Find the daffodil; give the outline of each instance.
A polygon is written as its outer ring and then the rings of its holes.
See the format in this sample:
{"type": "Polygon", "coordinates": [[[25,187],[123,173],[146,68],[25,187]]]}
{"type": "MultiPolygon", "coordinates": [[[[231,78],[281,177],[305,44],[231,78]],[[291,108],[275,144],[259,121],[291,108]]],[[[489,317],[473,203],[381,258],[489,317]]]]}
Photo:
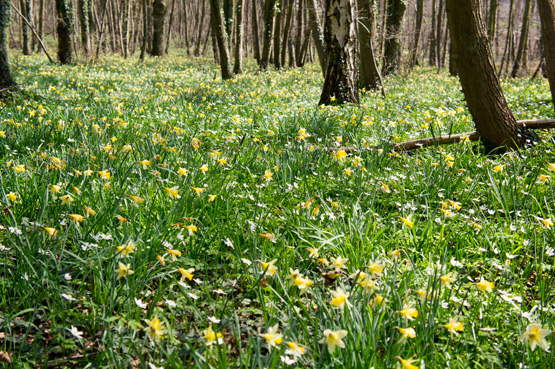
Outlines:
{"type": "Polygon", "coordinates": [[[80,222],[82,222],[84,220],[84,216],[77,214],[69,214],[69,216],[72,222],[77,226],[79,226],[80,222]]]}
{"type": "Polygon", "coordinates": [[[340,270],[346,268],[346,264],[349,260],[348,258],[344,258],[341,256],[336,257],[338,258],[332,257],[331,256],[330,260],[335,269],[340,270]]]}
{"type": "Polygon", "coordinates": [[[203,193],[204,191],[204,189],[195,187],[191,187],[192,190],[195,191],[196,194],[199,195],[203,193]]]}
{"type": "Polygon", "coordinates": [[[215,199],[216,199],[218,195],[209,195],[209,197],[208,201],[211,202],[215,201],[215,199]]]}
{"type": "Polygon", "coordinates": [[[187,279],[191,281],[194,276],[193,272],[195,271],[195,268],[183,269],[185,268],[179,268],[179,272],[180,272],[182,276],[181,280],[187,279]]]}
{"type": "Polygon", "coordinates": [[[263,338],[264,338],[269,349],[276,346],[282,342],[283,336],[282,334],[278,333],[279,325],[280,324],[275,324],[274,326],[270,327],[266,333],[260,334],[258,335],[263,338]]]}
{"type": "Polygon", "coordinates": [[[194,232],[197,232],[198,230],[198,228],[194,225],[190,225],[183,227],[188,230],[188,233],[190,236],[194,234],[194,232]]]}
{"type": "Polygon", "coordinates": [[[410,219],[402,217],[400,217],[400,219],[404,224],[410,228],[413,228],[414,224],[414,221],[411,221],[410,219]]]}
{"type": "Polygon", "coordinates": [[[219,344],[219,345],[223,344],[223,334],[218,332],[217,334],[213,329],[211,324],[206,330],[203,330],[203,338],[205,339],[207,347],[208,346],[210,346],[214,344],[219,344]]]}
{"type": "Polygon", "coordinates": [[[11,192],[7,194],[6,195],[10,201],[14,202],[17,199],[17,195],[15,193],[11,192]]]}
{"type": "Polygon", "coordinates": [[[504,170],[502,169],[504,169],[506,165],[502,164],[504,165],[498,165],[493,168],[493,170],[496,172],[500,172],[504,170]]]}
{"type": "Polygon", "coordinates": [[[111,175],[112,174],[108,171],[104,170],[103,171],[99,171],[97,172],[101,177],[102,178],[108,180],[110,179],[111,175]]]}
{"type": "Polygon", "coordinates": [[[87,218],[88,216],[92,216],[96,215],[96,212],[91,208],[85,205],[85,206],[82,207],[84,208],[87,218]]]}
{"type": "Polygon", "coordinates": [[[494,285],[493,283],[486,280],[482,278],[479,283],[478,281],[476,284],[476,285],[481,291],[488,292],[492,292],[494,285]]]}
{"type": "Polygon", "coordinates": [[[345,330],[334,331],[327,329],[323,332],[324,336],[319,342],[320,344],[326,343],[329,353],[332,355],[336,347],[345,348],[345,344],[342,339],[349,333],[345,330]]]}
{"type": "Polygon", "coordinates": [[[119,262],[116,270],[117,274],[118,272],[117,279],[125,278],[129,275],[133,274],[135,272],[134,271],[130,269],[130,264],[124,264],[121,262],[119,262]]]}
{"type": "Polygon", "coordinates": [[[61,188],[61,186],[52,184],[48,185],[50,186],[50,190],[52,193],[56,193],[60,192],[61,188]]]}
{"type": "Polygon", "coordinates": [[[181,256],[182,254],[182,252],[178,250],[171,249],[167,249],[167,251],[171,256],[173,261],[176,261],[178,256],[181,256]]]}
{"type": "Polygon", "coordinates": [[[299,357],[305,354],[306,349],[302,346],[295,342],[285,342],[288,347],[288,348],[285,352],[286,355],[291,355],[294,357],[299,357]]]}
{"type": "Polygon", "coordinates": [[[458,321],[458,318],[456,317],[452,318],[450,318],[449,322],[443,326],[452,334],[458,335],[458,331],[463,331],[463,323],[458,321]]]}
{"type": "Polygon", "coordinates": [[[127,242],[129,243],[119,246],[117,246],[116,249],[119,255],[122,256],[126,256],[134,252],[135,250],[135,243],[132,241],[127,242]]]}
{"type": "Polygon", "coordinates": [[[178,168],[180,169],[176,172],[182,176],[187,176],[188,172],[186,168],[178,168]]]}
{"type": "Polygon", "coordinates": [[[456,279],[452,277],[452,273],[448,273],[448,274],[443,275],[440,277],[441,285],[445,287],[446,288],[450,288],[452,283],[456,280],[456,279]]]}
{"type": "Polygon", "coordinates": [[[401,363],[402,368],[405,369],[420,369],[420,368],[412,364],[418,360],[414,359],[404,359],[400,357],[397,357],[397,358],[401,363]]]}
{"type": "Polygon", "coordinates": [[[134,206],[138,206],[140,204],[144,203],[144,199],[138,196],[130,195],[128,195],[129,197],[133,202],[134,206]]]}
{"type": "Polygon", "coordinates": [[[417,317],[418,317],[418,311],[413,305],[409,304],[404,304],[402,310],[399,311],[399,312],[402,316],[408,320],[412,320],[417,317]]]}
{"type": "Polygon", "coordinates": [[[538,217],[538,219],[543,226],[548,229],[552,227],[554,223],[553,222],[550,218],[543,219],[538,217]]]}
{"type": "Polygon", "coordinates": [[[44,227],[44,231],[45,229],[48,233],[50,238],[56,237],[54,236],[59,232],[54,228],[48,227],[44,227]]]}
{"type": "Polygon", "coordinates": [[[205,173],[209,170],[209,168],[207,164],[205,164],[203,165],[198,169],[202,172],[205,173]]]}
{"type": "Polygon", "coordinates": [[[528,325],[526,331],[520,336],[519,340],[522,342],[528,342],[530,348],[533,352],[537,345],[547,351],[549,348],[549,344],[545,338],[553,331],[549,329],[544,329],[541,324],[533,323],[528,325]]]}
{"type": "Polygon", "coordinates": [[[274,265],[275,262],[277,262],[277,258],[269,262],[264,262],[260,261],[260,265],[263,273],[267,275],[273,276],[276,273],[277,269],[274,265]]]}
{"type": "Polygon", "coordinates": [[[373,276],[380,276],[383,274],[384,266],[381,264],[376,262],[372,262],[368,267],[369,270],[373,276]]]}
{"type": "Polygon", "coordinates": [[[165,334],[166,332],[164,328],[163,322],[162,322],[156,317],[155,317],[151,320],[146,320],[147,326],[147,334],[152,341],[157,342],[161,340],[165,334]]]}
{"type": "Polygon", "coordinates": [[[164,187],[164,189],[170,197],[177,198],[181,198],[181,197],[178,192],[179,191],[179,187],[177,186],[175,186],[170,188],[164,187]]]}
{"type": "Polygon", "coordinates": [[[403,336],[402,339],[411,338],[415,338],[416,336],[416,332],[413,328],[407,327],[409,328],[401,328],[399,327],[397,328],[402,335],[403,336]]]}
{"type": "Polygon", "coordinates": [[[151,162],[148,160],[143,160],[138,162],[142,167],[142,168],[146,170],[149,165],[150,167],[151,162]]]}
{"type": "Polygon", "coordinates": [[[61,199],[62,205],[70,205],[73,200],[73,199],[70,194],[59,197],[60,201],[61,199]]]}
{"type": "Polygon", "coordinates": [[[266,170],[264,176],[264,178],[268,181],[270,181],[272,179],[273,175],[272,171],[270,170],[266,170]]]}
{"type": "Polygon", "coordinates": [[[345,158],[348,156],[347,152],[345,150],[341,149],[340,149],[332,156],[336,159],[341,162],[345,158]]]}
{"type": "Polygon", "coordinates": [[[334,307],[338,307],[342,309],[343,309],[345,305],[351,306],[351,305],[348,300],[349,294],[345,292],[342,288],[338,287],[337,287],[336,291],[331,291],[332,299],[331,303],[334,307]]]}

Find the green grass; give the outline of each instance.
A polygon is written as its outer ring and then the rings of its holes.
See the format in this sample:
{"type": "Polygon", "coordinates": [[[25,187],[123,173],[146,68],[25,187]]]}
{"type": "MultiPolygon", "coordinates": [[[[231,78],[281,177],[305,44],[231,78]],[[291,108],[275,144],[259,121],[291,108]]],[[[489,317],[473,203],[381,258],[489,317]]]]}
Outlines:
{"type": "MultiPolygon", "coordinates": [[[[316,67],[259,74],[250,60],[245,74],[223,83],[212,61],[174,56],[141,63],[108,56],[97,64],[49,65],[44,58],[13,56],[12,61],[18,81],[28,80],[27,96],[0,103],[0,199],[3,210],[0,214],[0,350],[8,354],[15,368],[58,367],[216,367],[269,368],[292,366],[322,368],[395,368],[411,357],[416,367],[549,368],[555,361],[554,352],[518,340],[532,322],[552,331],[555,325],[554,264],[555,177],[553,136],[541,132],[542,143],[521,152],[488,157],[473,143],[431,148],[406,154],[390,152],[388,143],[474,130],[457,79],[425,69],[387,80],[387,101],[378,93],[363,93],[361,106],[317,107],[322,77],[316,67]],[[322,339],[327,331],[345,330],[344,345],[331,354],[322,339]],[[341,160],[328,153],[328,147],[353,146],[361,149],[341,160]],[[349,258],[336,279],[329,279],[339,257],[349,258]],[[295,342],[305,350],[296,358],[285,342],[295,342]],[[455,317],[463,328],[451,332],[445,327],[455,317]],[[399,328],[410,328],[416,336],[403,339],[399,328]],[[261,336],[277,324],[279,336],[261,336]],[[383,150],[364,150],[367,145],[383,145],[383,150]],[[71,213],[84,216],[83,221],[72,221],[71,213]],[[491,292],[480,290],[488,287],[484,280],[495,284],[491,292]]],[[[504,80],[503,88],[518,120],[553,117],[546,80],[504,80]]],[[[553,333],[545,337],[552,347],[553,333]]]]}

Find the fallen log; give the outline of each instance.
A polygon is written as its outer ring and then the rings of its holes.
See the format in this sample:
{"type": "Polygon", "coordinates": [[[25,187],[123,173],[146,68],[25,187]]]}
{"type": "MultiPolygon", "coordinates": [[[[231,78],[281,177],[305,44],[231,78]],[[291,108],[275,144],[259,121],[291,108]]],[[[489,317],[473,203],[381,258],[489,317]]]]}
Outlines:
{"type": "MultiPolygon", "coordinates": [[[[414,140],[402,142],[391,145],[391,148],[395,151],[409,151],[431,146],[438,145],[452,144],[464,141],[477,141],[481,138],[477,131],[465,133],[433,137],[414,140]]],[[[538,129],[550,129],[555,128],[555,119],[542,119],[538,120],[521,120],[517,121],[517,125],[525,128],[537,130],[538,129]]],[[[337,151],[341,149],[348,153],[357,151],[358,149],[354,147],[341,147],[339,148],[330,148],[331,151],[337,151]]],[[[368,150],[372,150],[379,149],[379,147],[369,147],[368,150]]]]}

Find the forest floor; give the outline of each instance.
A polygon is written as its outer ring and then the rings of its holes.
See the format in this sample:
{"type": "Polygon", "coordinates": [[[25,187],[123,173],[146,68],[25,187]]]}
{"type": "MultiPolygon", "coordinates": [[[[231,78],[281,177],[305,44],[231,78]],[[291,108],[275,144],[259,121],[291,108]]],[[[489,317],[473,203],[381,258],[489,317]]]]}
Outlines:
{"type": "MultiPolygon", "coordinates": [[[[317,106],[322,80],[317,66],[259,74],[250,60],[244,74],[224,83],[210,59],[188,59],[181,55],[143,62],[108,56],[96,64],[50,65],[41,56],[11,58],[18,81],[26,81],[25,95],[0,102],[0,352],[0,363],[11,361],[14,368],[61,367],[175,368],[188,366],[263,368],[289,367],[344,368],[549,367],[555,362],[552,346],[555,321],[555,191],[555,156],[553,136],[544,131],[536,147],[499,156],[484,156],[479,144],[470,142],[403,153],[389,150],[393,142],[474,130],[457,78],[423,69],[386,80],[388,99],[375,92],[363,92],[361,106],[317,106]],[[328,149],[344,146],[359,148],[353,153],[328,149]]],[[[504,92],[518,120],[554,117],[547,80],[503,80],[504,92]]]]}

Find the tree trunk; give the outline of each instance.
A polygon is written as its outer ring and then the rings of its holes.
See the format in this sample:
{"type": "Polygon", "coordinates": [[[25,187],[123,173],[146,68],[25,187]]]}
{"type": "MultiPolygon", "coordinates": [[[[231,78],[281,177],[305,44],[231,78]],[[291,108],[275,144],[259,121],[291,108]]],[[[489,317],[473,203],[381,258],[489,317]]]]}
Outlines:
{"type": "MultiPolygon", "coordinates": [[[[10,0],[0,0],[0,91],[16,86],[16,83],[11,73],[8,58],[8,33],[7,33],[10,21],[10,17],[11,13],[10,8],[10,0]]],[[[2,92],[0,92],[0,96],[2,96],[2,92]]]]}
{"type": "Polygon", "coordinates": [[[437,47],[437,42],[438,42],[436,38],[437,28],[436,18],[437,14],[436,10],[437,8],[437,0],[433,0],[432,5],[432,23],[430,35],[430,41],[429,58],[428,62],[429,66],[435,66],[437,59],[436,51],[437,47]]]}
{"type": "MultiPolygon", "coordinates": [[[[37,28],[38,37],[41,41],[43,39],[44,29],[44,4],[45,0],[41,0],[39,1],[38,22],[38,30],[37,28]]],[[[40,52],[41,48],[40,43],[37,43],[37,52],[40,52]]]]}
{"type": "Polygon", "coordinates": [[[555,2],[552,0],[538,0],[537,3],[541,21],[542,41],[543,49],[545,56],[545,65],[553,102],[555,109],[555,2]]]}
{"type": "Polygon", "coordinates": [[[187,8],[187,4],[188,0],[182,0],[183,14],[183,19],[184,37],[184,41],[186,49],[186,52],[189,57],[190,54],[190,42],[188,34],[188,24],[187,19],[188,21],[187,8]]]}
{"type": "Polygon", "coordinates": [[[381,77],[379,73],[373,48],[373,41],[375,37],[376,28],[375,7],[375,0],[358,0],[359,18],[359,47],[360,69],[360,83],[361,87],[370,90],[375,90],[379,88],[381,84],[381,77]]]}
{"type": "Polygon", "coordinates": [[[225,28],[224,20],[222,16],[221,8],[219,0],[210,0],[210,4],[211,14],[213,21],[213,31],[216,38],[219,53],[221,70],[222,75],[222,79],[227,80],[233,77],[231,66],[231,60],[227,40],[227,34],[225,28]]]}
{"type": "Polygon", "coordinates": [[[436,42],[436,53],[437,59],[436,61],[437,73],[439,73],[442,65],[441,60],[441,55],[442,35],[443,23],[442,21],[445,10],[444,7],[445,3],[443,2],[446,0],[439,0],[439,9],[438,7],[436,26],[437,27],[436,42]]]}
{"type": "Polygon", "coordinates": [[[223,10],[225,29],[227,37],[228,47],[231,50],[231,46],[230,42],[232,37],[233,23],[233,0],[223,0],[223,10]]]}
{"type": "Polygon", "coordinates": [[[73,59],[72,54],[71,36],[73,32],[73,21],[72,0],[56,0],[57,24],[56,28],[58,39],[58,57],[61,64],[67,64],[71,63],[73,59]]]}
{"type": "Polygon", "coordinates": [[[530,15],[532,3],[532,0],[526,0],[524,11],[519,44],[516,58],[512,69],[511,76],[513,78],[517,77],[518,73],[519,73],[521,68],[527,69],[527,64],[524,58],[526,54],[526,50],[528,46],[528,40],[530,25],[530,15]]]}
{"type": "Polygon", "coordinates": [[[386,75],[394,74],[399,70],[401,59],[401,33],[404,15],[406,10],[406,2],[403,0],[389,0],[387,12],[386,31],[386,39],[384,47],[384,53],[383,74],[386,75]]]}
{"type": "Polygon", "coordinates": [[[319,8],[317,0],[308,0],[308,8],[311,28],[313,40],[315,45],[318,57],[319,62],[323,73],[325,73],[325,52],[324,48],[323,33],[319,13],[319,8]]]}
{"type": "Polygon", "coordinates": [[[326,15],[324,35],[326,60],[326,68],[325,79],[319,105],[323,104],[327,104],[359,103],[358,80],[355,58],[356,52],[356,20],[354,15],[355,5],[354,0],[326,0],[326,15]]]}
{"type": "Polygon", "coordinates": [[[279,10],[275,17],[275,24],[273,49],[273,61],[276,69],[281,69],[282,65],[281,64],[280,52],[281,48],[281,31],[282,15],[284,11],[284,6],[285,0],[279,0],[279,10]]]}
{"type": "Polygon", "coordinates": [[[416,23],[413,44],[409,60],[409,69],[415,68],[413,67],[418,64],[418,55],[420,43],[424,11],[424,0],[417,0],[416,23]]]}
{"type": "Polygon", "coordinates": [[[447,13],[449,30],[451,35],[457,67],[462,87],[468,107],[484,146],[487,152],[502,151],[508,148],[515,149],[523,146],[531,136],[516,126],[516,120],[505,99],[495,70],[492,52],[488,40],[486,28],[480,9],[480,0],[470,0],[466,1],[454,0],[447,0],[447,13]]]}
{"type": "Polygon", "coordinates": [[[152,19],[153,29],[152,47],[151,54],[153,56],[164,56],[164,28],[165,18],[167,7],[165,0],[154,0],[153,5],[152,19]]]}
{"type": "Polygon", "coordinates": [[[172,4],[169,17],[168,24],[167,37],[166,39],[165,54],[168,54],[170,45],[172,30],[174,15],[175,4],[176,0],[172,0],[172,4]]]}
{"type": "Polygon", "coordinates": [[[242,72],[244,40],[243,31],[243,12],[244,14],[243,5],[243,0],[237,0],[236,15],[235,23],[236,29],[235,61],[233,73],[236,74],[241,74],[242,72]]]}
{"type": "Polygon", "coordinates": [[[490,0],[489,8],[488,21],[488,36],[491,46],[495,45],[495,38],[496,32],[497,18],[498,0],[490,0]]]}
{"type": "Polygon", "coordinates": [[[498,71],[499,76],[502,74],[505,63],[505,61],[508,66],[511,52],[513,35],[514,15],[514,0],[511,0],[510,3],[508,23],[507,28],[507,32],[506,41],[500,67],[498,71]]]}
{"type": "MultiPolygon", "coordinates": [[[[32,50],[31,45],[31,40],[30,29],[23,19],[21,19],[22,41],[22,51],[23,55],[30,55],[32,50]]],[[[31,0],[20,0],[20,6],[21,12],[26,19],[30,22],[32,22],[32,4],[31,0]]]]}
{"type": "Polygon", "coordinates": [[[283,35],[281,55],[280,54],[281,60],[281,65],[285,67],[286,61],[286,56],[288,45],[290,42],[290,33],[294,10],[294,6],[295,0],[287,0],[289,1],[287,9],[287,14],[284,31],[283,35]]]}
{"type": "Polygon", "coordinates": [[[80,30],[82,47],[84,56],[88,56],[90,52],[89,23],[89,9],[91,5],[91,0],[78,0],[78,14],[80,26],[80,30]]]}
{"type": "Polygon", "coordinates": [[[303,5],[305,0],[298,0],[297,14],[296,21],[296,28],[295,47],[295,51],[296,67],[302,67],[302,62],[301,58],[303,43],[304,17],[303,5]]]}
{"type": "Polygon", "coordinates": [[[259,31],[258,14],[257,5],[257,1],[259,0],[252,0],[252,20],[253,22],[252,29],[254,48],[254,56],[258,64],[260,64],[261,60],[260,48],[259,31]]]}
{"type": "Polygon", "coordinates": [[[276,0],[266,0],[264,15],[264,37],[262,54],[260,64],[260,70],[263,71],[267,70],[269,62],[270,54],[270,49],[272,41],[272,37],[274,22],[275,4],[276,0]]]}

